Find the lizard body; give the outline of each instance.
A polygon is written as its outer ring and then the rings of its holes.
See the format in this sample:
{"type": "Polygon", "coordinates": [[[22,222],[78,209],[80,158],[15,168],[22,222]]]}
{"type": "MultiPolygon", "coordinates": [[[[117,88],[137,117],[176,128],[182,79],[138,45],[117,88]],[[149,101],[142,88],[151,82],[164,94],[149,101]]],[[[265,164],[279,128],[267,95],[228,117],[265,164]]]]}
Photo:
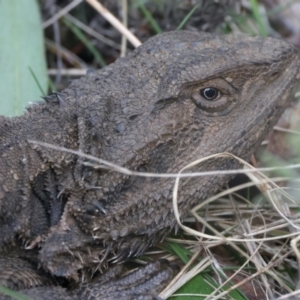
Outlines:
{"type": "MultiPolygon", "coordinates": [[[[75,81],[61,93],[45,97],[45,102],[30,106],[27,113],[19,117],[0,119],[0,246],[3,258],[0,262],[1,268],[6,268],[6,259],[10,256],[17,260],[25,260],[33,274],[31,280],[25,281],[23,270],[13,281],[14,266],[10,266],[0,277],[0,283],[15,289],[26,289],[36,286],[45,285],[46,278],[61,277],[78,281],[79,277],[107,267],[111,262],[120,263],[131,257],[142,255],[147,249],[162,239],[176,226],[172,206],[173,178],[145,178],[130,176],[111,171],[104,166],[95,169],[88,160],[70,153],[58,151],[30,142],[34,140],[53,144],[96,156],[132,170],[162,173],[176,173],[189,162],[208,155],[227,151],[245,159],[250,156],[276,122],[290,101],[300,78],[299,71],[300,61],[299,54],[294,47],[278,39],[232,35],[223,36],[183,31],[160,34],[151,39],[126,57],[98,71],[88,72],[87,76],[75,81]]],[[[186,178],[181,180],[178,198],[178,204],[183,218],[192,206],[215,192],[231,178],[215,175],[198,178],[186,178]]],[[[188,171],[198,171],[236,169],[240,165],[232,159],[215,159],[188,171]]]]}

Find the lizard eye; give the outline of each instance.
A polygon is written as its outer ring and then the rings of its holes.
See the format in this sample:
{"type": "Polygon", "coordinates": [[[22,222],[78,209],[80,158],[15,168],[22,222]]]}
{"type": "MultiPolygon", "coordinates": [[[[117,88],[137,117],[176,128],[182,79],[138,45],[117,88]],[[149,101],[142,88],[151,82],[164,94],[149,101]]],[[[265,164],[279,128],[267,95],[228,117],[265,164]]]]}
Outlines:
{"type": "Polygon", "coordinates": [[[217,88],[210,87],[206,87],[208,88],[201,89],[199,92],[202,97],[207,100],[211,101],[219,98],[220,94],[219,90],[215,89],[217,88]]]}
{"type": "Polygon", "coordinates": [[[234,88],[231,84],[222,78],[215,78],[208,81],[201,83],[191,85],[187,85],[183,93],[184,95],[185,91],[189,96],[189,99],[202,111],[209,114],[213,113],[224,114],[228,112],[233,106],[233,104],[237,102],[238,90],[234,88]]]}
{"type": "Polygon", "coordinates": [[[207,86],[203,88],[195,87],[194,90],[191,95],[192,100],[196,105],[198,107],[205,111],[210,112],[218,112],[222,111],[228,107],[229,106],[230,106],[231,101],[230,101],[225,89],[224,88],[225,92],[224,91],[211,86],[207,86]]]}

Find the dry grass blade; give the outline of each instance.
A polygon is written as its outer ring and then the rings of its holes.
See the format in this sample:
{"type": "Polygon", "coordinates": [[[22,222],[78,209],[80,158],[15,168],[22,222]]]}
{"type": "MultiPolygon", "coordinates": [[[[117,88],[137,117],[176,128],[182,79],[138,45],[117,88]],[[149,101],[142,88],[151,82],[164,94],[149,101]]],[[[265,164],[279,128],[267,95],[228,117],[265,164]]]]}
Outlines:
{"type": "Polygon", "coordinates": [[[289,293],[276,299],[277,300],[287,300],[300,299],[297,297],[300,297],[300,290],[296,290],[296,291],[289,293]]]}
{"type": "MultiPolygon", "coordinates": [[[[296,169],[300,168],[300,164],[287,165],[287,166],[260,168],[255,168],[248,164],[252,168],[248,169],[222,170],[220,171],[193,172],[191,173],[156,173],[138,172],[127,169],[110,162],[82,152],[51,144],[49,143],[41,142],[33,140],[28,140],[28,142],[34,144],[38,145],[58,151],[71,153],[80,157],[88,159],[95,162],[95,164],[87,163],[85,165],[92,167],[96,169],[100,168],[100,166],[107,166],[107,169],[114,171],[119,172],[123,174],[130,175],[145,177],[164,178],[179,178],[196,177],[216,175],[241,174],[246,174],[251,173],[272,171],[284,169],[296,169]]],[[[233,157],[235,156],[231,154],[225,152],[212,155],[201,159],[202,160],[208,159],[219,156],[219,157],[228,155],[233,157]]]]}
{"type": "MultiPolygon", "coordinates": [[[[272,268],[283,261],[284,257],[281,253],[286,250],[283,246],[277,253],[276,251],[268,264],[262,257],[259,252],[260,250],[267,241],[276,240],[294,235],[299,235],[298,228],[295,221],[289,219],[291,215],[289,208],[284,201],[283,205],[281,197],[285,196],[297,206],[297,203],[284,190],[280,188],[270,179],[260,172],[254,173],[247,173],[252,182],[262,191],[276,209],[278,215],[284,223],[284,227],[289,227],[291,234],[272,237],[273,238],[265,237],[270,230],[274,230],[274,226],[266,230],[267,226],[265,218],[262,216],[260,211],[256,211],[261,215],[261,220],[263,221],[265,230],[261,230],[259,233],[264,235],[264,238],[254,238],[252,229],[247,219],[240,223],[239,228],[244,228],[243,238],[228,237],[217,231],[198,214],[197,211],[218,198],[220,194],[208,199],[194,208],[191,212],[199,222],[210,229],[215,235],[207,235],[194,230],[182,224],[180,220],[180,216],[177,203],[177,195],[180,177],[176,178],[173,193],[173,208],[177,221],[181,228],[185,230],[188,234],[192,234],[198,237],[210,239],[207,242],[208,245],[212,240],[220,240],[228,244],[244,256],[246,259],[245,263],[231,276],[210,294],[206,299],[213,300],[220,299],[225,296],[231,291],[237,288],[256,277],[260,276],[265,290],[269,298],[273,297],[272,288],[266,275],[270,276],[276,282],[288,292],[292,292],[291,288],[276,273],[272,268]],[[239,282],[235,285],[224,291],[221,290],[228,283],[237,276],[250,261],[251,261],[258,271],[239,282]],[[243,242],[250,255],[250,257],[240,249],[232,242],[243,242]],[[260,241],[259,245],[255,244],[260,241]],[[246,236],[251,238],[245,238],[246,236]]],[[[251,169],[251,165],[229,153],[220,153],[222,154],[212,155],[198,160],[189,164],[180,171],[179,174],[188,169],[209,159],[220,157],[229,157],[237,159],[244,164],[244,168],[251,169]]],[[[296,237],[292,242],[292,246],[296,254],[299,255],[296,245],[300,238],[296,237]]]]}
{"type": "Polygon", "coordinates": [[[116,17],[112,14],[99,2],[95,0],[86,0],[87,4],[88,3],[96,10],[108,21],[123,35],[127,38],[129,42],[131,42],[134,47],[139,47],[137,46],[141,45],[141,41],[130,32],[116,17]]]}
{"type": "Polygon", "coordinates": [[[70,11],[80,4],[84,0],[75,0],[70,3],[70,4],[66,6],[56,14],[52,17],[46,21],[42,24],[42,28],[44,29],[56,22],[58,20],[70,11]]]}
{"type": "Polygon", "coordinates": [[[273,130],[281,132],[289,133],[293,134],[300,135],[300,132],[296,130],[289,129],[283,128],[279,126],[275,126],[274,125],[273,130]]]}
{"type": "MultiPolygon", "coordinates": [[[[159,296],[163,298],[163,299],[167,298],[173,294],[177,289],[181,287],[180,283],[178,283],[179,279],[187,273],[187,271],[190,267],[196,260],[199,256],[202,251],[202,249],[200,249],[200,250],[196,252],[190,260],[184,267],[177,275],[160,294],[159,296]]],[[[209,260],[207,259],[204,261],[202,261],[202,265],[207,264],[205,263],[209,260]]]]}
{"type": "MultiPolygon", "coordinates": [[[[176,179],[173,192],[173,204],[174,214],[176,219],[179,226],[188,233],[199,237],[218,240],[223,240],[227,242],[234,241],[234,242],[253,241],[260,241],[273,240],[278,239],[278,237],[259,239],[249,239],[231,238],[220,236],[214,236],[201,233],[186,226],[181,223],[180,219],[180,215],[177,202],[177,198],[179,183],[181,176],[183,171],[212,158],[221,158],[228,157],[236,159],[249,169],[247,171],[252,169],[254,172],[244,172],[249,176],[250,175],[251,179],[256,182],[258,186],[262,191],[266,191],[266,187],[262,186],[259,185],[261,179],[264,179],[271,183],[271,180],[266,177],[266,176],[253,167],[248,163],[232,154],[228,153],[221,153],[219,154],[211,155],[200,159],[193,162],[189,164],[180,170],[176,179]],[[250,174],[255,172],[259,174],[258,175],[250,174]]],[[[198,221],[208,226],[204,219],[197,215],[196,212],[198,210],[202,207],[218,198],[221,195],[216,195],[202,202],[192,210],[192,214],[198,219],[198,221]]],[[[297,232],[293,232],[293,233],[286,235],[281,236],[280,238],[287,238],[298,234],[297,232]]],[[[272,187],[280,188],[274,183],[272,183],[272,187]]],[[[222,172],[215,172],[215,174],[222,174],[222,172]]],[[[286,194],[281,190],[282,193],[286,194]]],[[[188,174],[187,172],[183,174],[188,174]]]]}
{"type": "Polygon", "coordinates": [[[48,75],[57,75],[58,71],[61,75],[62,76],[82,76],[86,75],[88,69],[76,69],[72,68],[74,69],[64,69],[60,70],[56,69],[48,69],[48,75]]]}
{"type": "MultiPolygon", "coordinates": [[[[126,29],[128,26],[128,7],[127,0],[122,0],[122,17],[123,25],[126,29]]],[[[127,40],[125,36],[123,35],[122,34],[121,47],[121,52],[120,56],[125,58],[127,45],[127,40]]]]}
{"type": "Polygon", "coordinates": [[[298,261],[300,261],[300,252],[297,246],[297,244],[300,240],[300,236],[297,237],[293,239],[292,238],[291,245],[291,246],[295,253],[297,257],[298,261]]]}

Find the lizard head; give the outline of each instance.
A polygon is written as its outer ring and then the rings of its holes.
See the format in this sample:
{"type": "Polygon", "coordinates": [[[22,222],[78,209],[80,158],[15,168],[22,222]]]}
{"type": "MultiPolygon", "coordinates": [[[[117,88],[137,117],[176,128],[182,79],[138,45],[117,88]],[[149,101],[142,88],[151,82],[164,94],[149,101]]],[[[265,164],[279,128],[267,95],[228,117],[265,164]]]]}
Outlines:
{"type": "MultiPolygon", "coordinates": [[[[128,56],[76,83],[67,90],[68,95],[82,86],[89,90],[88,94],[71,101],[82,106],[83,99],[93,136],[102,137],[91,141],[89,152],[109,161],[130,169],[158,173],[177,172],[190,162],[205,156],[226,151],[247,159],[274,125],[290,101],[300,76],[299,72],[300,58],[294,47],[279,39],[231,35],[222,36],[182,31],[162,34],[151,39],[128,56]]],[[[55,259],[62,256],[59,267],[64,266],[63,274],[70,274],[83,267],[92,259],[100,265],[108,256],[118,262],[132,256],[138,255],[161,238],[175,226],[171,200],[173,180],[169,178],[140,178],[112,172],[85,169],[85,181],[102,189],[86,192],[82,197],[74,196],[67,202],[63,220],[52,232],[42,250],[43,261],[51,262],[51,271],[55,273],[55,259]],[[67,258],[70,250],[78,253],[77,265],[70,271],[67,258]],[[54,241],[63,240],[69,248],[65,251],[54,241]],[[68,219],[72,220],[72,225],[76,230],[66,230],[68,219]],[[99,251],[86,251],[90,246],[99,251]]],[[[196,202],[202,201],[229,180],[228,176],[214,176],[182,179],[179,194],[179,206],[184,216],[196,202]]],[[[216,159],[190,170],[195,171],[234,169],[239,165],[231,159],[216,159]]]]}

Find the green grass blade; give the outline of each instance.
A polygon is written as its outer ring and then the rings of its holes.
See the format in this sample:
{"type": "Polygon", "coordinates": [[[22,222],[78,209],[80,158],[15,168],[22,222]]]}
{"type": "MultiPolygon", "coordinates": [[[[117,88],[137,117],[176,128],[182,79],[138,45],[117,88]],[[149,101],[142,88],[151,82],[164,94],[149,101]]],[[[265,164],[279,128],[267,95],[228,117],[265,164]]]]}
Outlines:
{"type": "Polygon", "coordinates": [[[48,80],[48,85],[49,89],[51,92],[55,92],[56,90],[56,89],[55,85],[51,79],[50,77],[48,80]]]}
{"type": "Polygon", "coordinates": [[[137,1],[137,6],[142,12],[147,20],[150,24],[153,29],[157,34],[162,32],[162,31],[158,24],[152,16],[148,9],[145,6],[140,0],[137,1]]]}
{"type": "Polygon", "coordinates": [[[257,23],[257,25],[259,29],[260,34],[263,36],[268,36],[268,32],[264,24],[262,15],[260,14],[259,7],[257,0],[250,0],[250,3],[252,10],[253,15],[257,23]]]}
{"type": "Polygon", "coordinates": [[[38,100],[42,93],[47,92],[47,74],[43,35],[38,5],[36,0],[5,0],[0,2],[0,18],[1,22],[0,31],[0,43],[1,45],[0,58],[0,114],[10,116],[20,115],[29,102],[38,100]]]}
{"type": "Polygon", "coordinates": [[[2,286],[0,286],[0,293],[3,293],[1,294],[6,295],[12,297],[13,299],[20,300],[31,300],[30,298],[18,292],[12,291],[12,290],[2,286]]]}
{"type": "Polygon", "coordinates": [[[180,30],[182,29],[189,19],[198,8],[200,6],[198,5],[194,6],[193,8],[185,17],[176,29],[176,30],[180,30]]]}
{"type": "Polygon", "coordinates": [[[30,66],[29,69],[29,70],[33,78],[36,83],[36,84],[38,87],[41,94],[41,95],[45,96],[46,94],[42,87],[40,82],[34,72],[31,68],[30,66]]]}
{"type": "Polygon", "coordinates": [[[173,252],[182,260],[185,264],[189,262],[189,260],[192,255],[192,253],[180,245],[178,244],[169,242],[168,244],[173,252]]]}

